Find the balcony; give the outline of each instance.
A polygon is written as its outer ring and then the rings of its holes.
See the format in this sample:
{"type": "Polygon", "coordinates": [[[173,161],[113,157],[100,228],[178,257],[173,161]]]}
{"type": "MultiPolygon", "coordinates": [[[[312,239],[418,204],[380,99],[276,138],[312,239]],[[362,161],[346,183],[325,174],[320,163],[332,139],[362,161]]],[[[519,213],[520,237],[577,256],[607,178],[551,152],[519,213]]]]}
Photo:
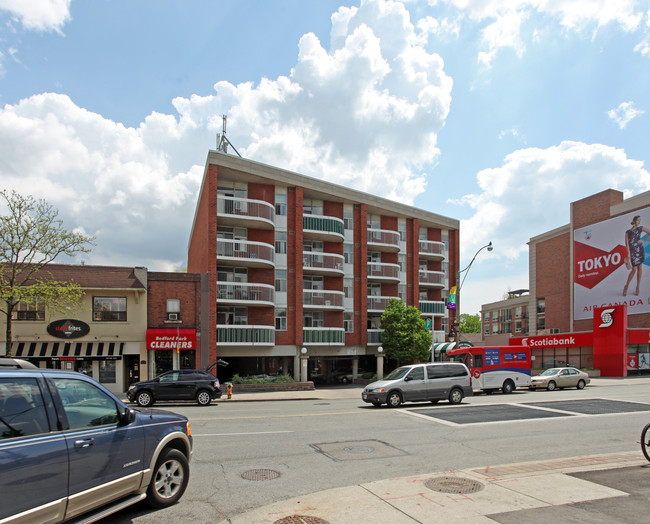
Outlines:
{"type": "Polygon", "coordinates": [[[419,285],[420,287],[436,289],[443,289],[447,287],[447,280],[444,272],[439,271],[419,270],[419,285]]]}
{"type": "Polygon", "coordinates": [[[275,210],[273,205],[264,201],[242,198],[229,197],[222,195],[218,195],[217,200],[217,214],[218,224],[236,227],[241,227],[270,230],[274,228],[275,210]]]}
{"type": "Polygon", "coordinates": [[[248,346],[275,346],[275,326],[235,325],[225,325],[217,324],[217,344],[248,346]]]}
{"type": "Polygon", "coordinates": [[[242,305],[254,307],[274,306],[274,295],[275,291],[274,286],[256,283],[238,283],[217,281],[217,299],[221,305],[242,305]]]}
{"type": "Polygon", "coordinates": [[[344,345],[345,333],[344,328],[326,327],[303,327],[303,345],[344,345]]]}
{"type": "Polygon", "coordinates": [[[250,267],[275,268],[274,256],[275,256],[274,246],[265,243],[245,240],[236,240],[217,238],[217,259],[218,265],[230,265],[239,267],[243,266],[250,267]]]}
{"type": "Polygon", "coordinates": [[[315,310],[344,310],[344,292],[340,291],[319,290],[309,289],[303,289],[303,305],[304,309],[315,310]]]}
{"type": "Polygon", "coordinates": [[[382,343],[383,339],[383,331],[385,330],[379,329],[367,329],[367,345],[378,345],[382,343]]]}
{"type": "Polygon", "coordinates": [[[419,240],[419,246],[418,253],[420,257],[429,260],[437,261],[441,261],[446,260],[447,256],[446,255],[445,245],[443,242],[424,240],[419,240]]]}
{"type": "Polygon", "coordinates": [[[399,283],[400,279],[400,267],[398,264],[375,262],[368,262],[368,272],[367,276],[368,280],[399,283]]]}
{"type": "Polygon", "coordinates": [[[311,252],[303,252],[303,273],[322,275],[341,276],[344,274],[344,259],[343,255],[330,253],[318,252],[309,251],[311,252]]]}
{"type": "Polygon", "coordinates": [[[379,296],[367,296],[367,311],[374,313],[383,313],[387,306],[391,298],[399,299],[399,297],[379,296]]]}
{"type": "Polygon", "coordinates": [[[333,242],[343,242],[344,238],[344,223],[342,219],[335,217],[315,215],[303,215],[303,239],[310,239],[333,242]]]}
{"type": "Polygon", "coordinates": [[[394,253],[399,252],[400,233],[396,231],[377,229],[368,228],[367,233],[367,242],[368,250],[375,251],[392,252],[394,253]]]}
{"type": "Polygon", "coordinates": [[[419,300],[419,310],[423,315],[446,316],[447,314],[446,306],[444,301],[433,301],[419,300]]]}

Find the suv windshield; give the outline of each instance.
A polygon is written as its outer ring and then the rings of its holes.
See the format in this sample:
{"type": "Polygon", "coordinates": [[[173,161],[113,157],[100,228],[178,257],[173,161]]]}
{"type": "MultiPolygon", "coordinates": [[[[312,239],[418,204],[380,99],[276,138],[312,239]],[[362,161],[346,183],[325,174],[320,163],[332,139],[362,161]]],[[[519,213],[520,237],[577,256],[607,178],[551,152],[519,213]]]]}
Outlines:
{"type": "Polygon", "coordinates": [[[409,367],[401,367],[394,370],[384,377],[384,380],[394,380],[402,378],[409,372],[411,368],[409,367]]]}

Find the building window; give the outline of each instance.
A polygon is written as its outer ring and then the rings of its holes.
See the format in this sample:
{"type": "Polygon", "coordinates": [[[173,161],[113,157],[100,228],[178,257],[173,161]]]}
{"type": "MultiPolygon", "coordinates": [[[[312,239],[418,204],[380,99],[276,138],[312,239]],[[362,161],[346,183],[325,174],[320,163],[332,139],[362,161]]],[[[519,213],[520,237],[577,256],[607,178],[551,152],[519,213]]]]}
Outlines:
{"type": "Polygon", "coordinates": [[[344,229],[352,230],[353,228],[353,209],[350,207],[346,205],[343,211],[344,229]]]}
{"type": "Polygon", "coordinates": [[[405,304],[407,300],[407,286],[404,284],[399,284],[398,287],[398,296],[405,304]]]}
{"type": "Polygon", "coordinates": [[[484,315],[484,322],[489,322],[490,318],[490,313],[488,312],[487,311],[484,315]]]}
{"type": "Polygon", "coordinates": [[[167,319],[171,321],[175,321],[180,320],[180,299],[167,299],[167,319]]]}
{"type": "Polygon", "coordinates": [[[407,227],[406,223],[404,219],[399,219],[398,224],[398,231],[400,235],[400,239],[402,242],[406,242],[407,238],[407,227]]]}
{"type": "Polygon", "coordinates": [[[492,312],[492,319],[493,321],[497,321],[498,319],[498,311],[496,310],[492,312]]]}
{"type": "Polygon", "coordinates": [[[353,244],[348,243],[344,243],[343,248],[343,250],[344,262],[348,264],[353,264],[354,258],[354,249],[353,244]]]}
{"type": "Polygon", "coordinates": [[[322,311],[315,311],[311,312],[305,312],[303,320],[304,327],[310,327],[317,328],[324,327],[324,316],[322,311]]]}
{"type": "Polygon", "coordinates": [[[230,308],[219,308],[217,311],[217,325],[248,325],[247,308],[236,308],[232,307],[230,308]]]}
{"type": "Polygon", "coordinates": [[[498,332],[498,324],[492,324],[492,332],[493,334],[497,334],[498,332]]]}
{"type": "Polygon", "coordinates": [[[275,235],[275,252],[278,254],[287,254],[287,231],[280,231],[276,230],[275,235]]]}
{"type": "Polygon", "coordinates": [[[343,283],[344,287],[343,292],[344,290],[344,297],[347,298],[354,298],[354,279],[352,278],[344,278],[344,282],[343,283]]]}
{"type": "Polygon", "coordinates": [[[287,292],[287,270],[281,269],[276,269],[275,274],[275,292],[287,292]]]}
{"type": "Polygon", "coordinates": [[[490,333],[490,325],[488,324],[487,323],[484,327],[484,335],[489,335],[490,333]]]}
{"type": "Polygon", "coordinates": [[[287,194],[280,193],[276,193],[275,198],[275,211],[276,215],[281,216],[287,216],[287,194]]]}
{"type": "Polygon", "coordinates": [[[381,229],[381,217],[380,215],[372,214],[368,214],[367,219],[367,227],[371,229],[381,229]]]}
{"type": "MultiPolygon", "coordinates": [[[[405,254],[398,254],[398,264],[400,267],[400,271],[402,272],[406,272],[407,268],[407,255],[405,254]]],[[[426,266],[426,262],[425,265],[426,266]]],[[[425,268],[426,271],[426,267],[425,268]]]]}
{"type": "Polygon", "coordinates": [[[127,321],[127,301],[126,297],[93,297],[93,321],[127,321]]]}
{"type": "Polygon", "coordinates": [[[522,321],[518,320],[517,322],[516,320],[516,325],[515,329],[516,333],[521,333],[522,331],[522,321]]]}
{"type": "Polygon", "coordinates": [[[350,333],[354,332],[354,313],[352,312],[344,312],[344,330],[346,333],[350,333]]]}
{"type": "Polygon", "coordinates": [[[303,215],[314,215],[323,216],[323,200],[303,199],[303,215]]]}
{"type": "Polygon", "coordinates": [[[247,283],[247,268],[220,267],[217,271],[217,282],[228,282],[247,283]]]}
{"type": "Polygon", "coordinates": [[[43,301],[37,298],[32,302],[19,301],[15,306],[12,312],[12,320],[39,321],[45,320],[45,305],[43,301]]]}
{"type": "Polygon", "coordinates": [[[517,306],[515,312],[515,317],[517,318],[521,318],[522,316],[522,306],[517,306]]]}
{"type": "Polygon", "coordinates": [[[287,331],[287,308],[275,308],[275,329],[279,331],[287,331]]]}

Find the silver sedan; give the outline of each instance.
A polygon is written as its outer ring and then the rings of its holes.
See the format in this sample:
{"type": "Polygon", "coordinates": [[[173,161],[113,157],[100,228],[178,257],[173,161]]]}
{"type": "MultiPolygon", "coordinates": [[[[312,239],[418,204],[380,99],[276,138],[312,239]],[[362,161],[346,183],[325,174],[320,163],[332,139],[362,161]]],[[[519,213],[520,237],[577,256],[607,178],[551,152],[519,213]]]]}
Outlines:
{"type": "Polygon", "coordinates": [[[585,385],[591,383],[588,374],[572,367],[563,367],[561,368],[551,368],[544,371],[539,375],[532,377],[530,389],[532,390],[542,388],[552,391],[558,388],[575,387],[578,389],[584,389],[585,385]]]}

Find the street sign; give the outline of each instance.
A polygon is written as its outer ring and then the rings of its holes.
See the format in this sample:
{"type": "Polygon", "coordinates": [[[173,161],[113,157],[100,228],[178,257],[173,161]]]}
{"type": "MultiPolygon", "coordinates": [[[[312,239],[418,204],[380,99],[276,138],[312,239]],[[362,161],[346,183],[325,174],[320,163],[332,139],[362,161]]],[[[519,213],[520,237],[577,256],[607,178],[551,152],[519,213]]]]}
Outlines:
{"type": "Polygon", "coordinates": [[[432,329],[432,319],[430,318],[426,318],[425,321],[425,327],[427,331],[431,331],[432,329]]]}

